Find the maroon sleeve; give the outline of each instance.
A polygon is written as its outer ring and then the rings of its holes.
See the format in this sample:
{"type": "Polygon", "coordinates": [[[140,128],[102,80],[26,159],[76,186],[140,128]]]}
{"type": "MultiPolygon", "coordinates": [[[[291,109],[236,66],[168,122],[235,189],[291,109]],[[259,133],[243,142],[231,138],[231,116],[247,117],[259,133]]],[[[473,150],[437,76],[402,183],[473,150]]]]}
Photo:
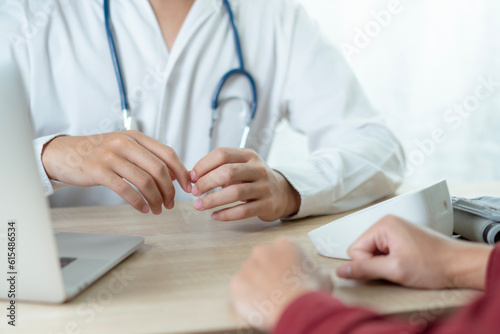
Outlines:
{"type": "Polygon", "coordinates": [[[300,297],[287,308],[281,317],[275,329],[274,334],[397,334],[481,334],[500,332],[500,265],[500,245],[496,245],[490,256],[487,273],[485,294],[473,303],[463,308],[449,318],[436,322],[429,323],[423,318],[419,319],[401,320],[392,319],[362,308],[347,307],[329,294],[321,292],[311,292],[300,297]]]}

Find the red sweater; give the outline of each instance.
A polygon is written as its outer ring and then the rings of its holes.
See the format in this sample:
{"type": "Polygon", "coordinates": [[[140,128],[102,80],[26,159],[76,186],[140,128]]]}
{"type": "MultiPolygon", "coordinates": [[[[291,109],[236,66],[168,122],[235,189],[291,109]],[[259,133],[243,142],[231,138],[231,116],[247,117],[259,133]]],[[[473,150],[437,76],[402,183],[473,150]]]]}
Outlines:
{"type": "Polygon", "coordinates": [[[467,334],[500,333],[500,286],[497,282],[500,278],[500,244],[490,254],[487,273],[485,295],[474,302],[460,310],[452,316],[446,319],[430,323],[423,321],[411,323],[407,321],[399,320],[380,315],[366,309],[347,307],[327,293],[315,292],[301,296],[286,309],[275,329],[274,334],[383,334],[442,334],[446,333],[453,334],[467,334]]]}

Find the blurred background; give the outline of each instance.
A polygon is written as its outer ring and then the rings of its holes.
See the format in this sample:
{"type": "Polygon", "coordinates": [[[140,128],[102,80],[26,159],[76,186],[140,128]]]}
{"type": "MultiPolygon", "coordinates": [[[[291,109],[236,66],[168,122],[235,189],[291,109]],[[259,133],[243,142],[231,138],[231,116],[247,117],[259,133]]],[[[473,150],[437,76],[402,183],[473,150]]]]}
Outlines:
{"type": "MultiPolygon", "coordinates": [[[[500,180],[500,115],[500,52],[500,0],[439,0],[300,0],[312,17],[316,19],[324,34],[339,50],[348,61],[374,107],[386,117],[388,124],[402,143],[407,155],[407,174],[405,186],[421,186],[445,177],[451,184],[500,180]]],[[[298,156],[307,154],[307,140],[284,123],[279,126],[269,161],[292,161],[298,156]]]]}

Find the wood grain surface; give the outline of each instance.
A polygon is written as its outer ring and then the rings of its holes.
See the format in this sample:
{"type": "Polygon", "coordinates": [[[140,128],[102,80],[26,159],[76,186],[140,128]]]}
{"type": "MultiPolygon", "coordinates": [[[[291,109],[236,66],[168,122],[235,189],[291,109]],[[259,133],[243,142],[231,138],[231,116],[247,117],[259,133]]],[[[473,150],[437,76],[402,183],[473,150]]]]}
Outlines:
{"type": "MultiPolygon", "coordinates": [[[[407,320],[419,326],[442,315],[479,295],[477,291],[459,290],[430,291],[409,289],[383,282],[362,283],[345,281],[335,277],[334,270],[342,261],[318,256],[307,236],[308,232],[346,214],[310,218],[291,222],[277,222],[268,223],[253,219],[236,222],[218,222],[211,220],[209,213],[200,213],[192,208],[192,203],[176,203],[175,208],[158,216],[140,214],[128,206],[52,209],[55,231],[142,236],[146,241],[142,248],[71,301],[61,305],[51,305],[24,303],[18,305],[18,326],[12,333],[124,333],[252,333],[245,323],[233,313],[228,285],[232,276],[251,252],[252,246],[263,243],[269,243],[279,236],[286,236],[299,242],[316,263],[331,271],[335,284],[334,294],[347,304],[365,306],[386,314],[404,314],[407,320]]],[[[461,196],[500,195],[500,183],[452,187],[452,194],[461,196]]],[[[6,329],[6,318],[1,316],[0,333],[6,329]]],[[[5,310],[7,303],[0,300],[0,309],[5,310]]]]}

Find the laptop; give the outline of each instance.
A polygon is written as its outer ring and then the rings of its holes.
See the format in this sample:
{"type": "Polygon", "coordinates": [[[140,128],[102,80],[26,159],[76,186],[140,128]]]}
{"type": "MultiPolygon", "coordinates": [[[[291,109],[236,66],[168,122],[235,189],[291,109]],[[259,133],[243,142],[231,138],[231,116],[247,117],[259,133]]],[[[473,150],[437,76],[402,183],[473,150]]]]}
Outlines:
{"type": "Polygon", "coordinates": [[[30,119],[29,107],[18,69],[7,51],[0,50],[0,277],[0,299],[53,303],[61,303],[74,297],[138,249],[144,242],[144,238],[138,237],[66,233],[53,232],[48,202],[44,196],[32,145],[33,136],[30,119]]]}

